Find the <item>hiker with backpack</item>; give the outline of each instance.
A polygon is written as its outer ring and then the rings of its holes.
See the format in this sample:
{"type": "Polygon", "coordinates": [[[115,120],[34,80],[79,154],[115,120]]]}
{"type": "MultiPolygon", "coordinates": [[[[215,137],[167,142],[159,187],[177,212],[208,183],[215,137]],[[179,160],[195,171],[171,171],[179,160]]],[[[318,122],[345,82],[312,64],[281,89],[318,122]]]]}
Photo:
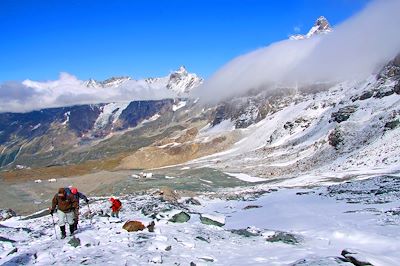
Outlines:
{"type": "Polygon", "coordinates": [[[82,193],[78,191],[78,189],[74,187],[69,187],[64,189],[66,192],[68,196],[68,194],[72,194],[75,199],[77,200],[78,204],[78,209],[75,213],[74,220],[74,228],[75,232],[78,228],[79,214],[79,203],[80,199],[83,199],[88,205],[89,201],[88,198],[82,193]]]}
{"type": "Polygon", "coordinates": [[[64,188],[59,188],[58,193],[53,196],[52,202],[52,206],[50,209],[50,213],[52,217],[57,207],[57,214],[59,219],[58,222],[61,232],[61,239],[64,239],[66,236],[66,232],[65,227],[66,223],[69,224],[70,235],[73,235],[74,231],[74,221],[75,213],[78,209],[78,202],[75,197],[71,194],[67,195],[64,188]]]}
{"type": "Polygon", "coordinates": [[[122,207],[122,204],[120,200],[118,199],[116,199],[112,197],[108,200],[111,202],[112,206],[110,208],[112,209],[111,216],[112,217],[120,218],[119,217],[119,212],[122,207]]]}

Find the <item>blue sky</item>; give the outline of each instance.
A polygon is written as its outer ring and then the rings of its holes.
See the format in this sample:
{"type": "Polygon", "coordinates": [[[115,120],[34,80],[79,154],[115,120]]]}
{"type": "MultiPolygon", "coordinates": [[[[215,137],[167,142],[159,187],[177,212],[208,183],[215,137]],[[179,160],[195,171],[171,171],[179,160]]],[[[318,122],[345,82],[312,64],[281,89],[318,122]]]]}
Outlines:
{"type": "Polygon", "coordinates": [[[182,65],[204,77],[208,77],[215,71],[234,57],[283,39],[295,33],[295,28],[299,28],[301,33],[306,33],[320,15],[324,15],[335,26],[360,11],[370,0],[328,0],[324,1],[304,0],[291,1],[231,0],[181,0],[101,1],[68,1],[0,0],[0,30],[2,37],[0,43],[0,82],[12,80],[48,80],[57,79],[60,72],[68,72],[82,79],[94,78],[100,80],[117,75],[127,75],[136,78],[163,76],[182,65]]]}

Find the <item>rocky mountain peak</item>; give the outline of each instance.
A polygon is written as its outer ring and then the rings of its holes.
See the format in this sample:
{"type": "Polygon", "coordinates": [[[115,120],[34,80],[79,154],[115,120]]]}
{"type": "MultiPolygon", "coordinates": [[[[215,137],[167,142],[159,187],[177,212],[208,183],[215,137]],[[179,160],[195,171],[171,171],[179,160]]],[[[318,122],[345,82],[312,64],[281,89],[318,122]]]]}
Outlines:
{"type": "Polygon", "coordinates": [[[174,71],[174,73],[186,75],[188,74],[186,67],[182,65],[183,66],[180,66],[178,70],[174,71]]]}
{"type": "Polygon", "coordinates": [[[102,86],[105,87],[116,87],[120,85],[121,85],[127,81],[131,80],[131,78],[127,76],[122,76],[120,77],[112,77],[108,79],[101,82],[102,86]]]}
{"type": "Polygon", "coordinates": [[[316,35],[325,34],[332,32],[332,29],[329,22],[324,16],[320,16],[315,22],[314,25],[309,31],[306,35],[299,34],[290,36],[290,39],[293,40],[297,40],[308,39],[316,35]]]}
{"type": "Polygon", "coordinates": [[[172,72],[169,76],[168,85],[167,83],[167,88],[172,90],[176,92],[178,94],[187,93],[192,89],[195,87],[199,86],[203,81],[204,80],[196,75],[197,74],[192,73],[188,73],[187,69],[183,66],[180,66],[178,70],[172,72]]]}
{"type": "Polygon", "coordinates": [[[112,77],[103,81],[97,81],[91,78],[83,84],[87,87],[92,88],[100,88],[117,87],[121,85],[127,81],[131,80],[131,77],[126,76],[122,76],[120,77],[112,77]]]}
{"type": "Polygon", "coordinates": [[[320,16],[316,21],[314,25],[310,30],[307,35],[309,37],[310,37],[316,34],[325,34],[331,32],[332,30],[328,21],[324,16],[320,16]]]}

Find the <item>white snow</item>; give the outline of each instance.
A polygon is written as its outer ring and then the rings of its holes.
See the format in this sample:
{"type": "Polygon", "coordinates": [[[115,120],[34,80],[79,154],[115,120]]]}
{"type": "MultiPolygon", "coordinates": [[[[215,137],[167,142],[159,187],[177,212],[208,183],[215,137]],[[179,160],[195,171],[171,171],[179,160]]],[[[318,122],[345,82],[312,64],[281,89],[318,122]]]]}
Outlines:
{"type": "Polygon", "coordinates": [[[242,173],[231,173],[225,172],[225,174],[236,178],[246,182],[262,182],[266,181],[266,179],[257,177],[250,176],[246,174],[242,173]]]}
{"type": "Polygon", "coordinates": [[[148,119],[143,120],[142,123],[143,124],[155,121],[162,116],[160,114],[156,114],[154,115],[148,119]]]}
{"type": "Polygon", "coordinates": [[[66,125],[69,121],[70,117],[70,111],[66,112],[64,115],[65,119],[62,124],[62,125],[66,125]]]}
{"type": "Polygon", "coordinates": [[[95,122],[94,128],[98,129],[102,129],[106,126],[111,123],[112,124],[116,122],[123,111],[124,110],[126,109],[129,104],[129,102],[124,102],[126,103],[110,103],[103,106],[102,111],[95,122]]]}
{"type": "Polygon", "coordinates": [[[174,104],[172,108],[174,112],[186,106],[187,102],[185,101],[179,101],[178,104],[174,104]]]}
{"type": "MultiPolygon", "coordinates": [[[[396,265],[400,258],[400,230],[400,220],[395,216],[390,216],[386,211],[398,208],[400,200],[378,204],[349,203],[318,194],[326,190],[322,188],[317,190],[281,189],[276,192],[268,193],[251,201],[212,199],[203,196],[199,199],[202,205],[198,206],[190,205],[190,220],[186,223],[172,223],[167,220],[182,210],[177,209],[161,213],[155,223],[155,232],[142,231],[129,233],[122,229],[123,222],[130,220],[139,220],[146,225],[152,220],[141,213],[141,206],[147,202],[151,204],[151,196],[130,196],[121,198],[124,206],[120,214],[122,222],[96,215],[91,219],[81,218],[78,233],[74,236],[80,239],[81,245],[76,249],[68,244],[69,236],[64,240],[56,239],[51,217],[47,216],[33,220],[22,220],[18,217],[14,217],[0,223],[13,228],[28,228],[31,232],[19,229],[10,231],[0,226],[1,236],[18,241],[14,243],[0,242],[0,265],[24,259],[26,265],[70,264],[109,265],[145,265],[162,262],[166,265],[189,265],[191,261],[201,266],[201,262],[216,265],[287,265],[304,258],[308,259],[338,257],[343,249],[356,250],[359,254],[355,256],[364,258],[375,265],[396,265]],[[300,237],[300,243],[296,245],[265,241],[276,232],[286,232],[300,237]],[[226,225],[219,227],[201,224],[197,213],[226,225]],[[245,237],[229,232],[230,229],[246,229],[250,232],[259,236],[245,237]],[[259,208],[245,209],[247,205],[257,205],[259,208]],[[7,256],[16,246],[17,252],[7,256]],[[201,236],[205,241],[196,238],[201,236]],[[306,192],[310,194],[297,195],[306,192]]],[[[96,198],[90,206],[92,211],[109,210],[108,198],[96,198]]],[[[83,205],[80,210],[82,215],[89,210],[83,205]]],[[[56,235],[61,234],[56,226],[56,235]]]]}

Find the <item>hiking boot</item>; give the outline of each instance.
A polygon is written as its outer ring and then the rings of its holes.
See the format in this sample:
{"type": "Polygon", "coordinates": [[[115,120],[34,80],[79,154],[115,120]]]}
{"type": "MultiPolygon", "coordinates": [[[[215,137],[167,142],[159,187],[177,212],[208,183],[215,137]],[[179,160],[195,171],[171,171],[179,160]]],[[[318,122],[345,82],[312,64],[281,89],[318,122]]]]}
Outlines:
{"type": "Polygon", "coordinates": [[[74,224],[70,225],[69,224],[70,235],[73,235],[75,230],[74,224]]]}
{"type": "Polygon", "coordinates": [[[65,224],[64,226],[60,226],[61,234],[61,239],[64,239],[66,237],[65,224]]]}

